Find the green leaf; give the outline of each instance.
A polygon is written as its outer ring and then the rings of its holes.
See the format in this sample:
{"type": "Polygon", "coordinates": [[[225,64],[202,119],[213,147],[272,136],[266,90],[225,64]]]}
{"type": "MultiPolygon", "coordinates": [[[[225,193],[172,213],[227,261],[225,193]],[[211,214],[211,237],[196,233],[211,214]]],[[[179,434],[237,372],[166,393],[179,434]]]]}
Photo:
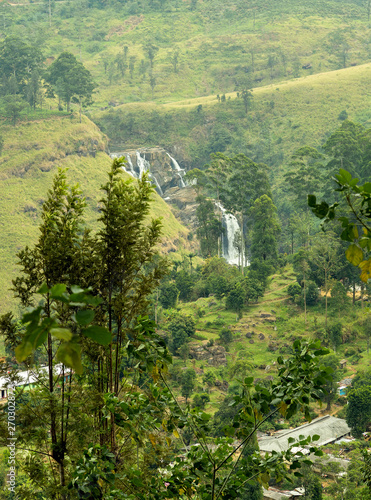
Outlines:
{"type": "Polygon", "coordinates": [[[358,229],[356,225],[353,225],[352,232],[353,239],[357,239],[359,238],[359,234],[358,229]]]}
{"type": "Polygon", "coordinates": [[[85,336],[91,339],[101,345],[109,345],[112,339],[111,333],[104,327],[99,326],[95,325],[93,325],[82,331],[85,336]]]}
{"type": "Polygon", "coordinates": [[[46,340],[48,329],[44,323],[43,325],[32,328],[30,332],[26,335],[20,345],[15,348],[16,359],[20,362],[24,361],[27,357],[31,354],[46,340]]]}
{"type": "Polygon", "coordinates": [[[61,340],[65,341],[69,341],[71,340],[73,335],[71,331],[69,329],[65,328],[60,328],[56,327],[58,328],[52,328],[50,331],[51,335],[61,340]]]}
{"type": "Polygon", "coordinates": [[[350,183],[352,179],[352,175],[347,171],[346,170],[341,168],[339,171],[339,172],[340,173],[335,176],[339,181],[342,184],[348,184],[350,183]]]}
{"type": "Polygon", "coordinates": [[[39,322],[41,311],[42,311],[42,307],[40,305],[39,307],[34,309],[29,312],[24,314],[22,317],[22,323],[24,324],[28,324],[26,323],[37,321],[37,323],[39,322]]]}
{"type": "Polygon", "coordinates": [[[94,306],[98,305],[103,301],[99,297],[95,297],[90,295],[91,294],[83,292],[75,293],[74,293],[70,295],[70,299],[71,303],[82,304],[92,305],[94,306]]]}
{"type": "Polygon", "coordinates": [[[32,352],[33,351],[33,347],[31,343],[27,341],[23,341],[22,343],[15,348],[15,355],[18,362],[21,362],[25,360],[32,352]]]}
{"type": "Polygon", "coordinates": [[[320,438],[320,436],[318,435],[313,435],[312,437],[312,441],[318,441],[320,438]]]}
{"type": "Polygon", "coordinates": [[[75,317],[77,323],[81,325],[87,325],[93,321],[95,314],[93,310],[86,309],[88,310],[80,310],[76,312],[75,317]]]}
{"type": "Polygon", "coordinates": [[[46,283],[43,283],[39,289],[38,289],[36,293],[41,294],[46,294],[49,290],[49,289],[46,283]]]}
{"type": "Polygon", "coordinates": [[[316,206],[316,196],[314,195],[310,195],[309,193],[308,198],[308,206],[312,208],[315,208],[316,206]]]}
{"type": "Polygon", "coordinates": [[[66,342],[62,343],[58,349],[56,356],[56,359],[61,362],[68,367],[72,368],[77,374],[82,374],[83,370],[81,362],[81,353],[79,344],[72,342],[66,342]]]}
{"type": "Polygon", "coordinates": [[[66,291],[66,285],[64,284],[57,284],[53,286],[50,291],[50,294],[52,298],[58,298],[63,295],[66,291]]]}
{"type": "Polygon", "coordinates": [[[345,252],[347,260],[354,265],[357,266],[363,261],[363,252],[361,248],[360,248],[355,244],[351,244],[345,252]]]}

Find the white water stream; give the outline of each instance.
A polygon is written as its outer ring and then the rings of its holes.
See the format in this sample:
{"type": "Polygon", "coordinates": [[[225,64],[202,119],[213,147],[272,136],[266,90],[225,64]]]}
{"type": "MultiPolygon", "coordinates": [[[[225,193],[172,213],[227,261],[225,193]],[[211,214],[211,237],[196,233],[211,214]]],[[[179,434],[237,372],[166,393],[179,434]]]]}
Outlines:
{"type": "Polygon", "coordinates": [[[180,179],[180,187],[182,188],[186,187],[186,185],[183,179],[184,171],[184,169],[181,169],[181,168],[176,160],[168,153],[167,154],[171,161],[176,171],[176,172],[180,179]]]}
{"type": "Polygon", "coordinates": [[[215,204],[219,209],[222,213],[222,224],[225,230],[224,234],[222,236],[222,254],[223,256],[229,264],[239,265],[239,253],[237,249],[234,244],[235,235],[240,232],[240,228],[238,222],[236,218],[233,214],[227,212],[226,210],[220,202],[215,202],[215,204]]]}

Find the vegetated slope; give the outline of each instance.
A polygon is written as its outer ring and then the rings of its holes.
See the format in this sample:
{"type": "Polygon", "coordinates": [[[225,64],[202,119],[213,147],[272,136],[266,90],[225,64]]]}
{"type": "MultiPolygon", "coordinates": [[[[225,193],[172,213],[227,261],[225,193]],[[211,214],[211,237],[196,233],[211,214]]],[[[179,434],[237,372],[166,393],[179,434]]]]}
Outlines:
{"type": "MultiPolygon", "coordinates": [[[[331,344],[325,333],[324,298],[317,304],[307,308],[307,322],[305,322],[304,308],[290,300],[287,290],[289,285],[297,281],[290,265],[269,277],[269,284],[264,296],[256,303],[249,304],[243,313],[243,317],[238,320],[235,313],[225,309],[225,299],[218,300],[215,296],[199,299],[194,302],[183,302],[179,304],[181,313],[191,315],[196,323],[196,339],[191,341],[190,346],[203,346],[205,353],[210,352],[210,348],[220,343],[219,333],[226,328],[231,330],[233,335],[231,342],[227,344],[227,364],[217,366],[208,363],[207,359],[190,359],[185,362],[175,357],[174,372],[181,371],[185,365],[196,370],[197,377],[196,387],[206,387],[205,380],[211,373],[218,382],[210,388],[210,402],[207,407],[208,412],[213,413],[219,409],[220,405],[227,393],[225,381],[234,385],[236,380],[242,380],[247,376],[253,376],[263,382],[277,375],[276,359],[280,355],[286,357],[291,352],[293,341],[298,338],[315,340],[320,339],[331,348],[331,344]]],[[[346,368],[342,372],[342,378],[349,376],[356,370],[366,369],[368,363],[367,344],[363,329],[364,313],[360,307],[350,305],[350,296],[349,305],[341,312],[344,341],[338,348],[336,354],[339,360],[345,357],[348,361],[346,368]]],[[[329,297],[329,324],[339,323],[339,313],[334,307],[331,297],[329,297]]]]}
{"type": "MultiPolygon", "coordinates": [[[[12,280],[18,273],[16,253],[27,245],[32,246],[36,241],[42,205],[58,167],[68,168],[67,177],[71,184],[79,184],[87,200],[86,225],[94,230],[98,228],[96,221],[99,216],[99,201],[101,197],[100,186],[107,181],[107,174],[112,160],[106,153],[106,138],[94,123],[84,117],[81,124],[76,116],[66,117],[56,117],[38,121],[23,121],[15,127],[4,124],[0,126],[0,134],[4,139],[4,149],[0,159],[0,224],[1,230],[0,253],[0,312],[4,313],[15,303],[10,289],[12,280]]],[[[152,216],[163,217],[164,231],[162,250],[165,254],[188,246],[187,238],[188,230],[176,220],[169,207],[158,195],[154,193],[152,209],[152,216]]]]}
{"type": "Polygon", "coordinates": [[[213,96],[203,97],[158,105],[130,104],[106,111],[94,114],[94,119],[113,141],[130,147],[159,144],[168,148],[172,146],[183,155],[183,159],[192,167],[200,167],[209,160],[210,153],[220,151],[229,154],[244,153],[256,161],[267,163],[271,168],[271,180],[276,187],[294,150],[304,145],[320,147],[328,135],[340,126],[339,114],[345,109],[349,119],[368,125],[371,118],[369,81],[371,76],[371,63],[291,80],[254,89],[246,114],[243,100],[234,93],[227,94],[224,103],[213,96]]]}
{"type": "Polygon", "coordinates": [[[370,61],[370,32],[367,14],[367,3],[354,0],[317,0],[309,3],[302,0],[268,1],[218,0],[188,1],[174,0],[148,1],[53,1],[50,18],[47,2],[19,1],[10,3],[2,2],[3,21],[0,27],[1,36],[16,35],[35,43],[42,49],[49,62],[64,50],[72,51],[91,71],[99,88],[95,96],[95,107],[137,101],[143,102],[162,99],[172,99],[228,92],[247,86],[265,85],[269,82],[336,69],[353,64],[360,64],[370,61]],[[155,47],[152,71],[147,48],[148,42],[155,47]]]}

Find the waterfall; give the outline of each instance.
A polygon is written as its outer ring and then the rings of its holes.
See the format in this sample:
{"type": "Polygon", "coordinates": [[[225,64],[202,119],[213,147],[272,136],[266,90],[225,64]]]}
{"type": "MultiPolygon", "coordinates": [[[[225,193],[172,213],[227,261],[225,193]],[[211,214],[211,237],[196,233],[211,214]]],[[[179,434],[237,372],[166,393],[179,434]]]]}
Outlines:
{"type": "Polygon", "coordinates": [[[222,237],[222,255],[229,264],[239,265],[239,253],[233,244],[235,236],[240,230],[238,222],[236,218],[233,214],[227,212],[226,210],[220,202],[215,202],[215,205],[219,208],[222,213],[222,224],[225,231],[222,237]]]}
{"type": "Polygon", "coordinates": [[[132,176],[136,178],[137,178],[137,175],[134,169],[133,164],[129,153],[128,155],[127,153],[126,157],[128,164],[130,168],[130,172],[127,173],[131,173],[132,176]]]}
{"type": "Polygon", "coordinates": [[[117,152],[119,153],[110,153],[109,157],[110,156],[112,158],[119,158],[126,157],[130,170],[128,170],[124,167],[122,167],[124,171],[135,178],[137,178],[138,177],[133,167],[131,160],[130,155],[125,155],[125,153],[117,152]]]}
{"type": "Polygon", "coordinates": [[[182,188],[186,187],[186,185],[183,179],[184,171],[184,169],[181,169],[181,168],[176,160],[168,153],[166,153],[170,159],[176,171],[176,172],[180,179],[180,187],[182,188]]]}
{"type": "MultiPolygon", "coordinates": [[[[136,151],[136,163],[134,159],[134,165],[130,154],[126,152],[118,152],[109,153],[111,158],[118,158],[125,157],[127,162],[127,168],[123,167],[124,171],[129,174],[136,178],[142,178],[142,176],[145,172],[149,172],[149,176],[153,183],[155,184],[157,192],[163,197],[163,192],[160,184],[158,180],[153,173],[150,172],[151,168],[150,162],[146,158],[144,153],[140,151],[136,151]]],[[[186,183],[185,183],[183,178],[185,170],[181,168],[177,161],[168,153],[165,154],[170,158],[172,171],[179,179],[178,186],[182,188],[186,187],[186,183]]]]}
{"type": "Polygon", "coordinates": [[[163,192],[160,185],[158,181],[154,175],[150,173],[150,177],[155,183],[158,191],[161,196],[163,196],[163,192]]]}
{"type": "Polygon", "coordinates": [[[150,170],[150,164],[145,158],[145,156],[142,158],[139,151],[137,151],[136,154],[137,161],[137,165],[139,169],[139,178],[141,178],[144,173],[150,170]]]}

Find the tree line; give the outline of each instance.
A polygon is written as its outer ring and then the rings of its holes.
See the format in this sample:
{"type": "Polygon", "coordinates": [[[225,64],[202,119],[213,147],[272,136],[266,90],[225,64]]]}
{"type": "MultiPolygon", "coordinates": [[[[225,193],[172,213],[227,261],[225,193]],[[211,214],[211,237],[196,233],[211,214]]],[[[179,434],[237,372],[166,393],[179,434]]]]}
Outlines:
{"type": "Polygon", "coordinates": [[[81,118],[82,107],[90,104],[93,91],[95,87],[90,73],[74,55],[68,52],[63,52],[45,69],[45,58],[40,49],[15,36],[5,38],[0,44],[0,64],[2,68],[2,73],[0,85],[0,96],[3,109],[6,115],[10,117],[14,124],[27,105],[34,110],[38,107],[42,109],[45,104],[45,98],[54,98],[58,96],[60,111],[63,103],[69,113],[71,102],[78,104],[81,118]]]}

